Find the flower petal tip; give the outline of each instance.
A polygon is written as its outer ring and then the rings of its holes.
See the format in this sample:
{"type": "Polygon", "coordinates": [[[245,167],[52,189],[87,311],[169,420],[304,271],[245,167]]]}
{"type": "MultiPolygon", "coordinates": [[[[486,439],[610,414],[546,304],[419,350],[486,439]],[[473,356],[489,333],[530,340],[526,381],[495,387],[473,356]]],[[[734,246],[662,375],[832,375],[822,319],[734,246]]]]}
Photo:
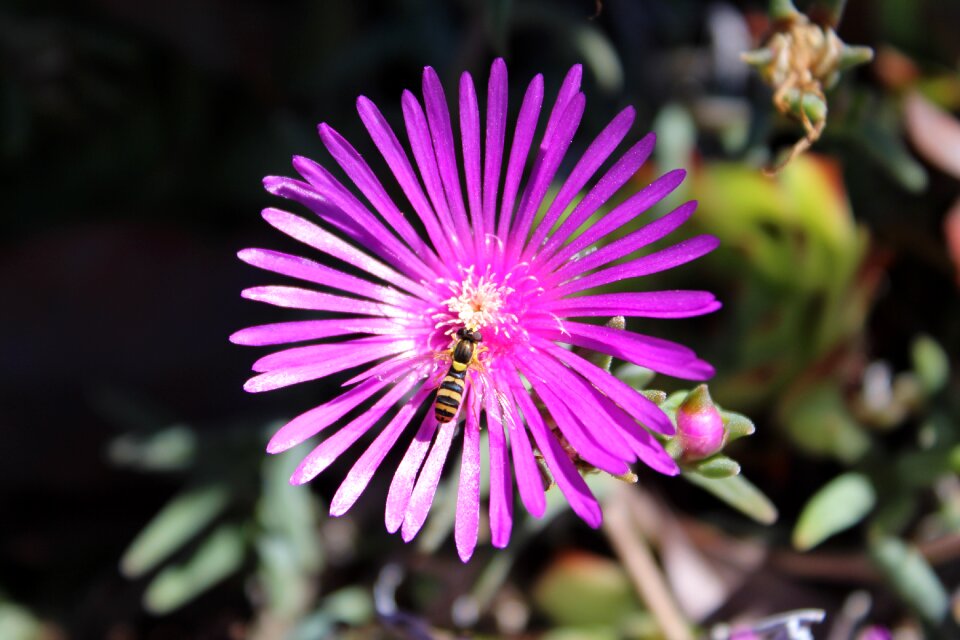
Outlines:
{"type": "Polygon", "coordinates": [[[594,529],[599,529],[602,524],[603,520],[602,512],[598,506],[596,510],[585,516],[581,513],[581,517],[587,525],[594,529]]]}
{"type": "Polygon", "coordinates": [[[461,547],[458,543],[458,555],[462,562],[467,563],[471,559],[475,549],[475,542],[472,544],[466,544],[461,547]]]}
{"type": "Polygon", "coordinates": [[[248,264],[250,264],[252,260],[254,260],[256,256],[260,254],[262,250],[251,248],[246,248],[237,252],[237,257],[242,261],[248,264]]]}
{"type": "Polygon", "coordinates": [[[277,176],[265,176],[262,180],[262,184],[265,190],[270,193],[275,195],[276,192],[285,180],[283,177],[277,176]]]}
{"type": "Polygon", "coordinates": [[[385,518],[385,527],[388,533],[395,534],[400,528],[402,521],[396,518],[391,518],[389,513],[385,518]]]}
{"type": "Polygon", "coordinates": [[[300,486],[307,483],[311,478],[303,475],[298,468],[290,478],[289,477],[288,483],[293,486],[300,486]]]}
{"type": "Polygon", "coordinates": [[[505,534],[494,531],[491,536],[491,545],[496,548],[503,549],[507,547],[509,543],[510,539],[509,528],[505,534]]]}
{"type": "Polygon", "coordinates": [[[318,475],[319,471],[315,469],[315,465],[309,463],[309,461],[305,461],[299,465],[290,478],[289,483],[292,485],[302,485],[307,483],[314,479],[318,475]]]}
{"type": "Polygon", "coordinates": [[[657,470],[664,475],[671,476],[676,476],[680,474],[680,469],[676,462],[671,459],[669,464],[666,464],[664,468],[657,470]]]}
{"type": "Polygon", "coordinates": [[[266,447],[266,452],[270,454],[278,454],[286,451],[299,443],[290,441],[286,438],[278,438],[279,432],[269,441],[266,447]]]}
{"type": "Polygon", "coordinates": [[[409,543],[416,535],[419,531],[419,527],[415,528],[411,526],[410,527],[406,526],[406,520],[401,527],[400,530],[402,540],[406,543],[409,543]]]}
{"type": "Polygon", "coordinates": [[[251,378],[244,383],[243,388],[245,392],[252,393],[259,393],[269,389],[264,389],[261,383],[261,376],[258,375],[251,378]]]}
{"type": "Polygon", "coordinates": [[[696,381],[704,381],[712,378],[715,374],[715,368],[707,362],[701,360],[697,360],[686,365],[688,375],[684,376],[688,379],[696,381]]]}

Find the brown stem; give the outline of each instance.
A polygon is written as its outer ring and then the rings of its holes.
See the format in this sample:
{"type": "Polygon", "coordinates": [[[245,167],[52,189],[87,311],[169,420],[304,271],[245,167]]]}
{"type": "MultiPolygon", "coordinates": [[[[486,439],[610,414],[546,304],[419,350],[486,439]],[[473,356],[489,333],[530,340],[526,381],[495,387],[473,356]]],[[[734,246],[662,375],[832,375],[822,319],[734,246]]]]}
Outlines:
{"type": "Polygon", "coordinates": [[[625,566],[638,594],[658,621],[659,626],[667,640],[693,640],[693,635],[669,588],[665,579],[646,541],[638,535],[639,528],[630,516],[625,500],[615,497],[607,502],[603,530],[607,536],[615,552],[625,566]]]}

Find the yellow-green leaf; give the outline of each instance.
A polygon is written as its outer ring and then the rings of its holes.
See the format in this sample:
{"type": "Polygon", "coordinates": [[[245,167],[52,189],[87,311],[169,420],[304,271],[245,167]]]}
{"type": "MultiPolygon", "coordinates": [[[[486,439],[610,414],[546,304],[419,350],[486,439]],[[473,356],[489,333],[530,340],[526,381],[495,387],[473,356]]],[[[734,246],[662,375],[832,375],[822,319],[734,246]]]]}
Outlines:
{"type": "Polygon", "coordinates": [[[876,497],[872,484],[863,474],[850,472],[839,476],[826,484],[808,501],[799,518],[793,533],[793,546],[800,550],[811,549],[829,537],[858,523],[874,508],[876,497]]]}

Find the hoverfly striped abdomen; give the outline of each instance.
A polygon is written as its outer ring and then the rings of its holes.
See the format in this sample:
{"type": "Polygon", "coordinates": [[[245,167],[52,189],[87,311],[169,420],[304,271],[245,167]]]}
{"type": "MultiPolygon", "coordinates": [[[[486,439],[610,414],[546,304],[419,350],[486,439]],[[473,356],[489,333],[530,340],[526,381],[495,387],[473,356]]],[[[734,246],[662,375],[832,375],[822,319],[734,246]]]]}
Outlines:
{"type": "Polygon", "coordinates": [[[482,339],[479,333],[462,328],[456,333],[457,341],[453,348],[451,365],[438,390],[434,406],[435,415],[438,422],[444,424],[453,420],[456,415],[463,398],[465,388],[467,371],[476,358],[479,343],[482,339]]]}

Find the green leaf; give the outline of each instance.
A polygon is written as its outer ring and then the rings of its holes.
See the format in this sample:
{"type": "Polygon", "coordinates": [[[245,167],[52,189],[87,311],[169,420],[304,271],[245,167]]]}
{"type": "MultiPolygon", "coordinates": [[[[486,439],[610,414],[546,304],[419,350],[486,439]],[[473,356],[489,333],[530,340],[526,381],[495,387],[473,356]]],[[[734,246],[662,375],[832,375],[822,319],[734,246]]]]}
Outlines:
{"type": "Polygon", "coordinates": [[[189,602],[238,570],[244,559],[244,539],[240,527],[233,525],[221,525],[202,544],[188,561],[181,565],[165,567],[148,586],[144,595],[144,607],[153,614],[165,614],[173,611],[189,602]]]}
{"type": "Polygon", "coordinates": [[[799,13],[792,0],[771,0],[769,8],[769,15],[775,20],[785,20],[795,18],[799,13]]]}
{"type": "Polygon", "coordinates": [[[924,390],[928,395],[932,395],[942,389],[946,383],[949,375],[949,358],[940,345],[931,337],[923,335],[916,338],[911,345],[911,356],[914,371],[919,379],[924,390]]]}
{"type": "Polygon", "coordinates": [[[258,585],[263,593],[261,607],[276,619],[295,620],[310,606],[315,595],[312,585],[314,577],[310,570],[299,563],[299,555],[293,542],[285,536],[264,532],[256,538],[255,545],[258,560],[257,575],[258,585]]]}
{"type": "Polygon", "coordinates": [[[55,634],[45,633],[42,625],[28,609],[10,602],[0,601],[0,638],[7,640],[38,640],[42,638],[55,636],[55,634]]]}
{"type": "Polygon", "coordinates": [[[789,435],[798,446],[811,453],[831,456],[846,464],[854,463],[864,455],[870,446],[870,440],[850,413],[838,386],[831,382],[825,382],[807,391],[781,410],[789,435]]]}
{"type": "Polygon", "coordinates": [[[738,413],[725,411],[721,409],[721,414],[727,434],[726,439],[726,445],[742,437],[752,435],[756,429],[754,423],[750,419],[743,415],[738,413]]]}
{"type": "Polygon", "coordinates": [[[358,586],[344,588],[324,597],[322,604],[322,610],[331,619],[354,626],[358,626],[369,622],[374,614],[374,608],[369,589],[358,586]]]}
{"type": "Polygon", "coordinates": [[[262,466],[262,493],[257,505],[257,518],[267,532],[285,539],[295,554],[295,561],[300,571],[306,573],[318,571],[323,565],[323,551],[317,533],[320,516],[318,505],[309,487],[289,485],[289,479],[301,458],[293,452],[265,457],[262,466]]]}
{"type": "Polygon", "coordinates": [[[721,500],[755,520],[763,524],[772,524],[778,519],[778,511],[771,501],[756,487],[742,475],[738,475],[719,479],[710,479],[694,473],[683,473],[683,477],[689,482],[706,490],[721,500]]]}
{"type": "Polygon", "coordinates": [[[805,7],[805,11],[816,23],[826,27],[834,27],[839,24],[846,4],[846,0],[815,0],[805,7]]]}
{"type": "Polygon", "coordinates": [[[943,448],[935,448],[931,450],[907,451],[900,454],[894,462],[894,470],[898,482],[905,487],[923,488],[931,486],[940,477],[951,472],[950,450],[943,448]]]}
{"type": "Polygon", "coordinates": [[[704,459],[693,465],[691,471],[710,479],[725,478],[739,474],[740,470],[740,465],[734,460],[722,454],[716,454],[708,458],[704,459]]]}
{"type": "Polygon", "coordinates": [[[674,417],[676,412],[680,405],[687,396],[689,392],[685,390],[671,393],[665,400],[660,403],[660,408],[669,416],[674,417]]]}
{"type": "Polygon", "coordinates": [[[794,529],[792,539],[794,547],[800,550],[807,550],[816,546],[829,537],[860,522],[875,507],[876,497],[872,484],[863,474],[851,472],[838,476],[822,487],[806,504],[794,529]]]}
{"type": "Polygon", "coordinates": [[[112,463],[120,466],[129,467],[145,471],[177,471],[188,467],[194,460],[197,448],[197,438],[195,433],[184,425],[175,425],[147,435],[139,434],[126,434],[115,439],[109,444],[108,455],[112,463]]]}
{"type": "Polygon", "coordinates": [[[613,625],[639,607],[628,577],[622,568],[612,560],[584,552],[571,552],[556,560],[537,581],[532,592],[534,603],[558,626],[574,626],[613,625]]]}
{"type": "Polygon", "coordinates": [[[629,363],[625,363],[617,368],[613,375],[635,389],[640,390],[645,389],[655,376],[655,372],[650,369],[629,363]]]}
{"type": "Polygon", "coordinates": [[[949,456],[949,462],[951,469],[954,473],[960,474],[960,444],[951,449],[949,456]]]}
{"type": "Polygon", "coordinates": [[[208,485],[189,490],[175,497],[163,507],[137,536],[122,556],[120,564],[121,572],[129,578],[137,578],[152,570],[207,526],[224,510],[229,500],[229,492],[225,485],[208,485]]]}
{"type": "Polygon", "coordinates": [[[872,558],[901,599],[928,621],[937,624],[944,618],[948,608],[948,596],[942,584],[923,556],[913,547],[896,538],[886,537],[876,537],[871,541],[870,550],[872,558]]]}
{"type": "Polygon", "coordinates": [[[856,129],[852,131],[853,139],[862,146],[866,154],[888,173],[901,187],[914,194],[918,194],[926,189],[929,179],[928,173],[921,163],[915,159],[904,143],[899,129],[895,129],[879,118],[864,118],[856,129]]]}

